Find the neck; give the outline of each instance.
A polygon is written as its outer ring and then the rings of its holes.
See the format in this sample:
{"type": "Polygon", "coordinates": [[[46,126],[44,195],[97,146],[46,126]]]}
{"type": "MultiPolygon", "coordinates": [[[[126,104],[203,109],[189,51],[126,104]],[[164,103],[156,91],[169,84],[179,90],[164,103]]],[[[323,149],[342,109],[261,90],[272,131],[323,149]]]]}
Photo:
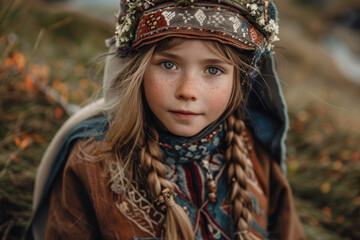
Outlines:
{"type": "Polygon", "coordinates": [[[199,141],[200,140],[207,137],[213,133],[222,123],[223,122],[223,118],[221,117],[217,120],[213,122],[203,129],[198,133],[192,136],[188,137],[179,136],[172,133],[162,124],[160,120],[158,120],[154,114],[150,113],[148,118],[149,120],[152,124],[159,134],[160,138],[160,143],[165,137],[166,139],[171,138],[176,139],[180,141],[184,144],[189,144],[189,145],[199,141]]]}

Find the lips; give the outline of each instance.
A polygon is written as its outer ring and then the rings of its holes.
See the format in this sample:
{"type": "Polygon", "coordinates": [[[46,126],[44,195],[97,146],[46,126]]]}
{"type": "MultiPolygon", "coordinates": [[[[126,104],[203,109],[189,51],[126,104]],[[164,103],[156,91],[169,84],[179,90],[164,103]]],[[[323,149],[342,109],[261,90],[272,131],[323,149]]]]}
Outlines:
{"type": "Polygon", "coordinates": [[[188,111],[176,110],[174,111],[170,111],[170,113],[171,113],[177,117],[178,119],[183,120],[189,120],[194,118],[200,115],[202,114],[200,114],[188,111]]]}

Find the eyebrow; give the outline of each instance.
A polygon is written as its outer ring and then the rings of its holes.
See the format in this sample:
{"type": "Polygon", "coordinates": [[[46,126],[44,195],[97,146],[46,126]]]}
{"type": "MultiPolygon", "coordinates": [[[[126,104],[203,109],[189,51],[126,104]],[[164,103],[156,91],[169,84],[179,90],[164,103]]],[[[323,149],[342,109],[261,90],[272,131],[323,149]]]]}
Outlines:
{"type": "MultiPolygon", "coordinates": [[[[212,64],[221,64],[232,65],[231,63],[224,60],[222,60],[218,58],[209,58],[201,61],[202,62],[212,64]]],[[[158,52],[154,54],[160,56],[169,58],[177,60],[182,58],[175,54],[165,52],[158,52]]]]}
{"type": "Polygon", "coordinates": [[[178,55],[165,52],[157,52],[153,55],[158,55],[164,57],[174,59],[179,59],[180,57],[178,55]]]}

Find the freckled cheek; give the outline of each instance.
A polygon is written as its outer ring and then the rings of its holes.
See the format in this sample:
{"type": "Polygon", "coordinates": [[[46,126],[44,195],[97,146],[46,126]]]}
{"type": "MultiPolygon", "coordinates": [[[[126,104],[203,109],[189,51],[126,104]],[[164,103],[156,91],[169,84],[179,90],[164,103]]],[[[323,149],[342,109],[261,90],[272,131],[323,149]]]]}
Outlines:
{"type": "Polygon", "coordinates": [[[168,87],[164,82],[163,80],[154,78],[150,78],[145,80],[145,92],[146,98],[148,102],[150,101],[155,102],[159,102],[164,101],[161,99],[166,99],[167,97],[167,93],[169,92],[169,88],[168,87]]]}
{"type": "Polygon", "coordinates": [[[215,89],[209,93],[209,101],[211,108],[218,110],[216,111],[221,111],[221,113],[224,111],[229,101],[231,93],[231,89],[224,88],[222,89],[215,89]]]}

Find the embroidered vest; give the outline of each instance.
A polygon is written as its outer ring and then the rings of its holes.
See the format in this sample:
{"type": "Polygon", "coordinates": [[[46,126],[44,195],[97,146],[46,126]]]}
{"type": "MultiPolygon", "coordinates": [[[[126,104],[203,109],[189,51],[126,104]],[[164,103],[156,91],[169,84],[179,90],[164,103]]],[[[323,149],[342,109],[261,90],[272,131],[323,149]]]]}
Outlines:
{"type": "MultiPolygon", "coordinates": [[[[234,222],[232,219],[232,206],[229,201],[229,196],[230,186],[228,183],[224,156],[226,133],[221,123],[214,131],[207,136],[195,142],[189,142],[189,138],[180,137],[165,133],[160,133],[160,145],[164,153],[164,160],[167,171],[167,179],[177,184],[175,201],[187,212],[194,229],[196,239],[234,239],[234,222]],[[205,159],[209,164],[209,169],[216,183],[216,202],[210,201],[208,197],[209,189],[206,184],[209,172],[202,165],[201,160],[205,159]]],[[[248,167],[247,177],[248,179],[248,191],[252,199],[253,206],[252,219],[249,234],[251,239],[267,239],[268,235],[266,231],[267,225],[266,221],[267,215],[267,199],[259,185],[250,158],[247,163],[248,167]]]]}
{"type": "MultiPolygon", "coordinates": [[[[167,132],[159,132],[160,147],[163,151],[163,158],[167,173],[166,178],[176,184],[176,194],[175,201],[187,212],[195,233],[195,239],[199,240],[216,239],[234,239],[235,224],[232,218],[232,206],[229,201],[229,197],[230,187],[227,176],[224,155],[226,144],[226,133],[221,123],[215,130],[208,135],[194,142],[190,138],[175,136],[167,132]],[[208,163],[208,167],[216,184],[216,201],[210,201],[208,197],[209,190],[206,184],[208,177],[209,171],[203,167],[201,163],[205,159],[208,163]]],[[[138,184],[133,183],[129,189],[125,189],[126,182],[120,178],[111,185],[112,191],[122,197],[115,203],[120,212],[137,225],[139,228],[153,236],[158,235],[162,224],[165,218],[164,214],[157,210],[148,198],[146,192],[140,189],[138,184]]],[[[267,199],[257,180],[250,158],[247,163],[247,173],[248,185],[247,189],[252,199],[253,209],[249,232],[250,239],[268,239],[267,226],[267,199]]]]}

